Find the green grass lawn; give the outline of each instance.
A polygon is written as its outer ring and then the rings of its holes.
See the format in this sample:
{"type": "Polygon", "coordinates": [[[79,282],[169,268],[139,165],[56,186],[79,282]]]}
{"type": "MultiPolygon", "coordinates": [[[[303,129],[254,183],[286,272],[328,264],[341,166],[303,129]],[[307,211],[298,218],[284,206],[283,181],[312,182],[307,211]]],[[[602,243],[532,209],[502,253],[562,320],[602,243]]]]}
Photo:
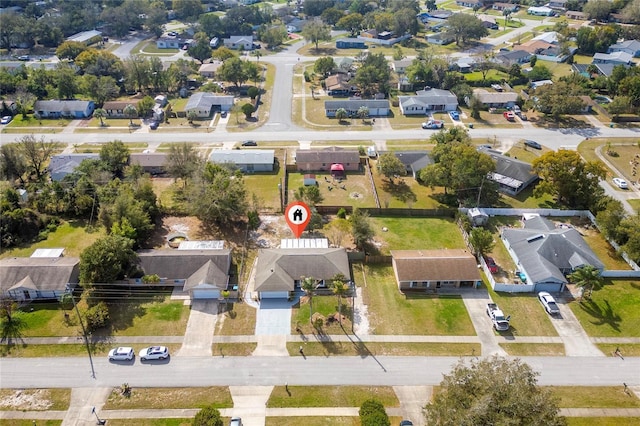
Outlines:
{"type": "Polygon", "coordinates": [[[17,114],[14,118],[9,125],[10,128],[23,127],[37,127],[48,128],[52,127],[63,128],[72,122],[72,119],[67,118],[51,119],[38,119],[31,115],[27,115],[24,119],[21,114],[17,114]]]}
{"type": "MultiPolygon", "coordinates": [[[[303,297],[299,305],[292,310],[291,326],[292,330],[298,327],[302,330],[304,334],[311,334],[314,330],[310,323],[310,304],[308,298],[303,297]]],[[[314,318],[320,313],[325,319],[338,313],[338,300],[337,296],[331,295],[315,295],[312,300],[314,318]]],[[[350,299],[342,298],[342,305],[341,312],[344,317],[342,325],[346,331],[351,329],[351,303],[350,299]]],[[[344,332],[338,322],[325,322],[321,331],[326,334],[343,334],[344,332]]]]}
{"type": "Polygon", "coordinates": [[[545,388],[552,390],[553,394],[560,398],[559,407],[564,408],[640,408],[640,400],[631,391],[629,394],[625,393],[622,384],[618,386],[585,387],[581,386],[550,386],[545,388]]]}
{"type": "Polygon", "coordinates": [[[637,426],[640,422],[640,417],[566,417],[567,426],[595,426],[593,425],[602,426],[637,426]]]}
{"type": "Polygon", "coordinates": [[[365,265],[366,284],[363,289],[364,301],[368,306],[371,334],[384,335],[474,335],[476,334],[462,299],[454,297],[413,297],[409,298],[399,292],[397,286],[391,266],[377,265],[365,265]]]}
{"type": "Polygon", "coordinates": [[[132,300],[127,303],[111,303],[110,313],[112,326],[110,334],[120,336],[178,336],[184,334],[190,311],[189,306],[185,306],[181,301],[170,301],[168,295],[156,295],[138,292],[134,292],[131,297],[132,300]]]}
{"type": "Polygon", "coordinates": [[[453,219],[441,218],[372,217],[371,222],[376,234],[376,241],[383,241],[380,252],[387,255],[391,249],[397,250],[420,249],[462,249],[466,247],[460,231],[453,219]],[[387,232],[382,231],[383,226],[387,228],[387,232]]]}
{"type": "Polygon", "coordinates": [[[617,356],[615,353],[616,349],[619,349],[623,357],[630,357],[628,356],[636,357],[640,356],[640,344],[603,344],[601,343],[596,345],[605,355],[610,356],[617,356]]]}
{"type": "Polygon", "coordinates": [[[404,176],[398,179],[391,181],[379,173],[376,166],[377,161],[372,161],[372,171],[381,207],[386,208],[424,208],[428,209],[443,208],[447,208],[435,199],[433,195],[442,193],[442,188],[436,188],[432,189],[422,185],[410,175],[404,176]]]}
{"type": "Polygon", "coordinates": [[[290,396],[287,392],[285,386],[275,386],[267,403],[267,408],[298,407],[358,407],[365,401],[369,399],[375,399],[382,403],[385,407],[399,407],[400,404],[392,387],[378,386],[288,386],[290,396]]]}
{"type": "MultiPolygon", "coordinates": [[[[456,357],[469,356],[473,356],[481,353],[481,345],[473,343],[393,343],[361,342],[356,340],[353,342],[313,342],[304,344],[304,352],[306,356],[358,356],[362,357],[373,356],[452,356],[456,357]]],[[[289,342],[287,348],[291,356],[299,356],[299,343],[289,342]]]]}
{"type": "MultiPolygon", "coordinates": [[[[67,410],[69,407],[71,395],[71,389],[67,388],[61,388],[57,389],[22,389],[18,391],[25,396],[35,396],[38,401],[48,401],[49,405],[45,408],[32,408],[28,411],[54,411],[67,410]]],[[[0,389],[0,401],[1,401],[16,394],[17,390],[13,389],[0,389]]],[[[7,404],[0,404],[0,411],[7,411],[19,409],[21,408],[7,404]]]]}
{"type": "Polygon", "coordinates": [[[244,177],[245,186],[249,193],[249,200],[252,200],[252,193],[258,200],[259,210],[274,213],[280,211],[280,198],[278,185],[284,183],[284,150],[279,148],[276,152],[276,157],[278,161],[276,171],[272,173],[261,173],[245,174],[244,177]]]}
{"type": "MultiPolygon", "coordinates": [[[[190,426],[194,423],[192,418],[186,419],[175,418],[165,419],[150,419],[139,418],[135,419],[135,426],[190,426]]],[[[132,419],[109,419],[107,423],[111,426],[130,426],[132,423],[132,419]]],[[[31,426],[30,424],[26,426],[31,426]]]]}
{"type": "MultiPolygon", "coordinates": [[[[21,344],[7,345],[6,344],[0,345],[0,357],[26,358],[27,357],[87,357],[87,351],[86,346],[82,343],[81,334],[79,330],[77,340],[78,343],[66,344],[41,344],[25,345],[21,344]]],[[[108,353],[115,345],[107,341],[108,342],[90,343],[91,356],[106,357],[108,353]]],[[[131,344],[128,346],[134,346],[134,349],[141,349],[152,344],[167,346],[171,354],[175,353],[180,349],[181,345],[177,344],[158,342],[157,339],[149,339],[153,341],[148,342],[131,344]]]]}
{"type": "Polygon", "coordinates": [[[557,333],[542,306],[534,294],[522,293],[496,293],[489,286],[488,289],[492,299],[502,310],[505,314],[511,316],[510,326],[510,330],[504,334],[511,334],[517,336],[557,336],[557,333]]]}
{"type": "Polygon", "coordinates": [[[228,387],[224,386],[216,386],[212,387],[180,388],[132,388],[130,397],[126,397],[122,395],[119,389],[114,389],[103,408],[104,410],[125,409],[169,409],[192,408],[201,408],[205,406],[212,405],[217,408],[228,408],[233,407],[233,402],[228,387]]]}
{"type": "MultiPolygon", "coordinates": [[[[35,423],[39,426],[58,426],[62,424],[62,420],[44,420],[40,419],[36,420],[26,419],[3,419],[2,426],[33,426],[35,423]]],[[[109,425],[113,424],[109,419],[109,425]]],[[[189,426],[192,423],[188,423],[189,426]]]]}
{"type": "MultiPolygon", "coordinates": [[[[320,205],[335,206],[375,207],[375,204],[369,179],[367,175],[363,172],[347,172],[346,178],[340,183],[334,180],[329,173],[314,172],[323,199],[320,205]]],[[[293,195],[296,190],[303,185],[303,173],[289,173],[288,178],[289,200],[293,200],[293,195]]]]}
{"type": "Polygon", "coordinates": [[[640,212],[640,199],[629,199],[631,200],[627,200],[632,207],[634,209],[638,212],[640,212]]]}
{"type": "Polygon", "coordinates": [[[235,303],[232,310],[226,312],[222,315],[220,315],[216,324],[216,328],[215,335],[222,335],[226,336],[233,335],[253,335],[255,331],[256,309],[244,303],[235,303]]]}
{"type": "Polygon", "coordinates": [[[257,346],[257,343],[217,343],[212,345],[212,352],[214,356],[251,356],[257,346]]]}
{"type": "Polygon", "coordinates": [[[569,305],[572,310],[589,336],[596,337],[640,337],[640,311],[638,307],[640,303],[640,286],[637,281],[613,280],[608,280],[603,288],[594,292],[590,301],[585,299],[581,302],[574,302],[569,305]]]}

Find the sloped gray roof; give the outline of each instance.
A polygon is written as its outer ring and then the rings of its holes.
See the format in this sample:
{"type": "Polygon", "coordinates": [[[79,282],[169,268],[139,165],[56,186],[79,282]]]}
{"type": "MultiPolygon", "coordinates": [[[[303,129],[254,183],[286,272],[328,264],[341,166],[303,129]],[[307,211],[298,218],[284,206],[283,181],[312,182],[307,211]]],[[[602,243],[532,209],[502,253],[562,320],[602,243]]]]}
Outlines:
{"type": "Polygon", "coordinates": [[[427,151],[393,151],[394,155],[405,165],[405,168],[409,171],[417,172],[423,168],[433,163],[433,162],[429,156],[427,151]]]}
{"type": "Polygon", "coordinates": [[[352,100],[348,99],[346,100],[337,100],[325,101],[325,110],[332,110],[341,108],[350,109],[356,109],[362,106],[365,106],[369,108],[389,108],[389,100],[382,100],[360,99],[352,100]]]}
{"type": "Polygon", "coordinates": [[[165,165],[167,158],[167,153],[131,153],[129,159],[129,165],[137,164],[143,167],[162,167],[165,165]]]}
{"type": "Polygon", "coordinates": [[[64,154],[56,155],[52,156],[49,164],[48,168],[51,174],[59,173],[64,172],[68,173],[72,173],[75,169],[83,160],[88,159],[99,159],[99,154],[95,153],[85,153],[83,154],[64,154]]]}
{"type": "Polygon", "coordinates": [[[495,173],[502,176],[513,179],[523,184],[528,184],[536,180],[539,177],[534,173],[530,164],[513,158],[505,156],[496,151],[480,147],[478,150],[488,155],[493,159],[496,166],[495,173]]]}
{"type": "Polygon", "coordinates": [[[473,95],[482,103],[502,103],[513,102],[517,101],[518,95],[514,92],[490,92],[484,89],[473,89],[473,95]]]}
{"type": "Polygon", "coordinates": [[[298,248],[294,249],[261,249],[258,254],[258,259],[256,267],[255,291],[294,291],[294,280],[300,280],[302,276],[314,278],[318,280],[329,280],[337,274],[341,274],[350,279],[350,272],[349,263],[346,251],[342,248],[313,248],[303,249],[298,248]]]}
{"type": "Polygon", "coordinates": [[[41,101],[36,101],[34,107],[34,111],[59,112],[67,111],[71,112],[78,111],[83,111],[87,110],[89,105],[93,101],[71,100],[43,100],[41,101]]]}
{"type": "Polygon", "coordinates": [[[604,266],[576,229],[569,227],[557,228],[545,218],[536,217],[526,221],[523,229],[504,228],[502,232],[503,238],[508,241],[510,246],[517,256],[522,266],[534,283],[552,281],[566,283],[566,278],[561,270],[568,271],[587,264],[603,270],[604,266]]]}
{"type": "Polygon", "coordinates": [[[208,110],[214,105],[233,105],[234,101],[234,97],[225,95],[215,95],[210,93],[204,92],[197,92],[190,96],[188,101],[184,109],[186,111],[194,109],[201,109],[208,110]]]}
{"type": "MultiPolygon", "coordinates": [[[[218,250],[142,250],[137,252],[141,266],[145,274],[151,275],[156,273],[159,277],[171,280],[178,279],[188,279],[197,272],[210,261],[224,274],[228,274],[229,268],[231,264],[231,253],[229,249],[220,249],[218,250]]],[[[201,272],[202,274],[191,279],[197,281],[203,276],[208,276],[209,272],[201,272]]]]}
{"type": "Polygon", "coordinates": [[[0,290],[4,292],[22,287],[40,291],[64,290],[67,283],[78,283],[79,269],[79,258],[71,257],[45,258],[27,258],[15,257],[0,259],[0,290]]]}
{"type": "Polygon", "coordinates": [[[609,48],[611,50],[626,49],[630,49],[634,51],[636,51],[640,50],[640,41],[636,40],[625,40],[625,41],[611,45],[609,48]]]}
{"type": "Polygon", "coordinates": [[[217,149],[212,151],[209,157],[209,162],[222,163],[249,164],[273,164],[274,162],[275,151],[273,150],[256,149],[246,150],[233,150],[217,149]]]}
{"type": "Polygon", "coordinates": [[[202,285],[207,285],[210,287],[216,287],[222,290],[226,288],[228,277],[228,268],[223,270],[213,261],[209,259],[206,263],[190,276],[187,279],[184,285],[183,289],[187,291],[202,285]]]}
{"type": "Polygon", "coordinates": [[[420,104],[431,105],[435,105],[458,104],[457,97],[447,90],[435,89],[430,89],[426,90],[420,90],[416,92],[417,96],[399,96],[399,102],[406,106],[406,101],[414,100],[419,102],[420,104]]]}
{"type": "Polygon", "coordinates": [[[336,163],[355,163],[360,161],[360,156],[358,150],[348,150],[338,147],[332,147],[324,149],[298,150],[296,152],[296,163],[325,163],[329,164],[336,163]]]}

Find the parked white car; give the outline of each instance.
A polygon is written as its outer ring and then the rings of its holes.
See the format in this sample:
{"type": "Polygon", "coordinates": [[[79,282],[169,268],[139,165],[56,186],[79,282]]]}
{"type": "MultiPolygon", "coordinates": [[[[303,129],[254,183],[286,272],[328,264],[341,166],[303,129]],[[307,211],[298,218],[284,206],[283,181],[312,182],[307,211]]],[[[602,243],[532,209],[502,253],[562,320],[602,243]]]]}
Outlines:
{"type": "Polygon", "coordinates": [[[169,351],[167,347],[161,346],[153,346],[146,348],[142,349],[139,353],[140,359],[142,361],[146,360],[165,359],[169,357],[169,351]]]}
{"type": "Polygon", "coordinates": [[[628,185],[626,181],[624,179],[618,178],[613,178],[613,183],[617,186],[622,189],[628,189],[628,185]]]}
{"type": "Polygon", "coordinates": [[[133,348],[129,347],[119,347],[110,350],[108,356],[108,360],[121,361],[129,361],[133,359],[135,355],[133,348]]]}
{"type": "Polygon", "coordinates": [[[552,315],[559,314],[560,312],[555,300],[548,292],[538,292],[538,298],[548,314],[552,315]]]}

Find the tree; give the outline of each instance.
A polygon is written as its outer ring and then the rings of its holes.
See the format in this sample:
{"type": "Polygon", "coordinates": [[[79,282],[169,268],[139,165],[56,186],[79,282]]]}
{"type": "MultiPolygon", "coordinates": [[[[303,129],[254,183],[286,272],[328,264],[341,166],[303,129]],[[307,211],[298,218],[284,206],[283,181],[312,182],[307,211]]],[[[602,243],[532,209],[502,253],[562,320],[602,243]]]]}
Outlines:
{"type": "Polygon", "coordinates": [[[348,117],[348,114],[345,108],[338,108],[336,111],[335,116],[339,121],[340,122],[341,122],[348,117]]]}
{"type": "Polygon", "coordinates": [[[60,60],[64,59],[75,60],[78,55],[88,49],[88,47],[85,43],[76,41],[64,41],[56,50],[56,55],[60,60]]]}
{"type": "Polygon", "coordinates": [[[604,190],[599,185],[599,181],[606,176],[606,171],[600,162],[584,162],[577,151],[561,150],[559,151],[550,151],[535,159],[532,164],[534,170],[542,180],[534,189],[536,196],[547,193],[553,195],[558,202],[570,208],[589,208],[595,205],[602,195],[604,190]]]}
{"type": "Polygon", "coordinates": [[[546,115],[550,115],[556,122],[562,115],[569,114],[576,114],[583,108],[584,103],[580,97],[582,93],[582,88],[572,85],[570,85],[563,81],[560,81],[555,84],[542,86],[535,90],[535,95],[537,99],[535,105],[538,110],[546,115]]]}
{"type": "Polygon", "coordinates": [[[488,35],[488,30],[483,24],[481,20],[474,16],[462,13],[455,13],[447,21],[450,29],[455,37],[456,43],[459,47],[461,40],[464,45],[470,40],[477,40],[487,35],[488,35]]]}
{"type": "Polygon", "coordinates": [[[93,117],[99,119],[100,121],[100,126],[103,127],[104,125],[103,119],[107,116],[107,114],[105,110],[101,108],[96,108],[93,113],[93,117]]]}
{"type": "Polygon", "coordinates": [[[615,97],[611,103],[606,106],[610,114],[614,115],[612,119],[615,123],[619,118],[619,115],[629,112],[631,107],[631,99],[627,96],[620,95],[615,97]]]}
{"type": "Polygon", "coordinates": [[[589,0],[583,7],[582,11],[587,15],[589,19],[594,19],[600,21],[607,19],[611,11],[611,3],[607,0],[589,0]]]}
{"type": "Polygon", "coordinates": [[[469,241],[475,250],[477,258],[491,251],[495,244],[492,233],[488,230],[481,228],[474,228],[471,232],[469,237],[469,241]]]}
{"type": "Polygon", "coordinates": [[[9,345],[12,345],[14,339],[21,339],[23,335],[23,331],[27,325],[18,309],[18,306],[16,302],[8,296],[2,295],[0,298],[0,344],[5,342],[9,345]]]}
{"type": "Polygon", "coordinates": [[[236,54],[230,49],[224,46],[222,46],[212,52],[212,58],[215,59],[225,62],[228,59],[235,57],[236,57],[236,54]]]}
{"type": "Polygon", "coordinates": [[[361,426],[390,426],[390,422],[384,406],[382,403],[376,400],[371,399],[363,402],[359,410],[359,415],[361,426]]]}
{"type": "Polygon", "coordinates": [[[620,241],[620,225],[627,215],[624,207],[620,201],[609,197],[604,197],[602,201],[598,203],[604,205],[604,208],[600,209],[596,216],[596,223],[606,238],[612,239],[615,241],[620,241]]]}
{"type": "Polygon", "coordinates": [[[308,41],[315,44],[315,49],[318,50],[318,43],[321,41],[327,41],[331,39],[331,31],[330,27],[322,22],[323,21],[314,20],[305,25],[302,31],[302,36],[308,41]]]}
{"type": "Polygon", "coordinates": [[[506,27],[510,19],[513,12],[511,9],[507,8],[503,9],[503,15],[505,19],[504,22],[504,30],[506,30],[506,27]]]}
{"type": "Polygon", "coordinates": [[[177,16],[189,22],[193,22],[203,13],[203,9],[202,4],[200,0],[173,0],[172,5],[172,9],[176,12],[177,16]]]}
{"type": "Polygon", "coordinates": [[[379,93],[388,94],[390,89],[390,84],[391,70],[383,53],[377,54],[369,54],[364,61],[361,67],[356,71],[355,82],[364,97],[370,97],[379,93]]]}
{"type": "Polygon", "coordinates": [[[217,71],[219,77],[224,80],[234,83],[237,88],[250,78],[249,72],[251,67],[257,68],[256,64],[247,61],[243,61],[239,58],[233,57],[224,61],[224,62],[217,71]]]}
{"type": "Polygon", "coordinates": [[[133,123],[133,118],[137,116],[138,112],[136,108],[133,105],[129,104],[123,109],[124,116],[130,119],[130,121],[129,125],[131,126],[135,125],[133,123]]]}
{"type": "Polygon", "coordinates": [[[186,186],[187,180],[192,177],[201,164],[201,159],[194,144],[188,143],[174,143],[169,146],[169,152],[167,156],[165,167],[169,175],[177,179],[179,178],[183,180],[183,188],[186,186]]]}
{"type": "Polygon", "coordinates": [[[273,49],[282,44],[286,40],[288,35],[287,31],[285,27],[281,25],[269,28],[262,33],[261,40],[267,44],[268,48],[273,49]]]}
{"type": "Polygon", "coordinates": [[[91,285],[94,283],[112,283],[125,277],[129,272],[135,263],[136,259],[136,255],[132,248],[134,244],[133,240],[117,235],[108,235],[97,240],[83,251],[80,256],[80,283],[91,285]]]}
{"type": "Polygon", "coordinates": [[[130,151],[121,140],[115,140],[102,146],[100,153],[100,159],[105,165],[107,171],[111,172],[113,176],[121,178],[125,167],[128,163],[130,151]]]}
{"type": "Polygon", "coordinates": [[[552,395],[551,390],[539,387],[536,380],[537,373],[519,359],[506,359],[495,356],[491,358],[473,359],[469,361],[461,360],[455,365],[451,373],[445,375],[440,385],[440,390],[425,408],[427,424],[440,426],[494,424],[516,424],[536,426],[560,426],[566,424],[565,418],[559,416],[558,399],[552,395]]]}
{"type": "Polygon", "coordinates": [[[250,103],[246,103],[242,105],[241,109],[244,115],[245,115],[245,119],[249,120],[255,110],[253,105],[250,103]]]}
{"type": "Polygon", "coordinates": [[[568,276],[576,286],[583,288],[583,295],[585,290],[587,292],[586,296],[590,298],[594,289],[600,289],[604,283],[600,270],[594,266],[590,265],[585,265],[573,270],[575,271],[568,276]]]}
{"type": "Polygon", "coordinates": [[[327,237],[332,246],[336,247],[340,247],[344,246],[345,240],[350,233],[351,227],[349,221],[343,218],[336,218],[331,221],[326,227],[324,231],[325,236],[327,237]]]}
{"type": "Polygon", "coordinates": [[[337,296],[338,300],[338,308],[339,322],[342,326],[342,316],[341,312],[342,302],[342,298],[348,294],[350,290],[350,286],[344,281],[345,277],[340,274],[340,275],[332,278],[331,286],[333,294],[337,296]]]}
{"type": "Polygon", "coordinates": [[[393,153],[389,152],[381,155],[377,162],[377,168],[379,172],[383,175],[391,182],[393,182],[393,178],[400,175],[403,176],[406,174],[406,169],[404,165],[397,156],[393,153]]]}
{"type": "Polygon", "coordinates": [[[209,44],[209,40],[205,33],[197,33],[196,36],[200,34],[200,37],[197,37],[197,41],[195,45],[190,46],[187,51],[189,55],[198,61],[202,64],[205,60],[211,57],[212,50],[209,44]]]}
{"type": "Polygon", "coordinates": [[[96,105],[102,105],[105,101],[114,99],[118,96],[120,89],[116,81],[112,77],[104,76],[97,77],[90,74],[86,74],[80,78],[80,83],[79,85],[82,92],[95,101],[96,105]]]}
{"type": "Polygon", "coordinates": [[[195,415],[192,425],[195,426],[223,426],[223,421],[220,413],[218,409],[214,405],[210,405],[203,408],[195,415]]]}
{"type": "Polygon", "coordinates": [[[352,235],[356,247],[362,250],[368,242],[372,239],[375,234],[370,222],[369,215],[367,213],[355,208],[350,218],[352,235]]]}
{"type": "Polygon", "coordinates": [[[76,70],[65,64],[57,67],[54,79],[54,83],[57,88],[57,97],[61,99],[73,99],[78,90],[78,78],[76,74],[76,70]]]}
{"type": "Polygon", "coordinates": [[[425,6],[429,12],[436,10],[437,10],[436,0],[426,0],[425,2],[425,6]]]}
{"type": "Polygon", "coordinates": [[[335,25],[336,29],[342,30],[349,31],[351,37],[355,37],[356,34],[362,29],[363,25],[364,19],[362,15],[358,13],[349,13],[338,20],[335,25]]]}
{"type": "Polygon", "coordinates": [[[369,117],[369,108],[365,106],[360,106],[357,112],[358,117],[364,121],[365,119],[369,117]]]}
{"type": "Polygon", "coordinates": [[[312,306],[313,293],[315,289],[316,279],[312,277],[306,277],[302,276],[301,279],[301,288],[305,293],[309,300],[310,308],[310,323],[312,323],[313,313],[313,304],[312,306]]]}
{"type": "Polygon", "coordinates": [[[13,143],[11,144],[5,144],[0,146],[0,178],[13,182],[18,178],[23,186],[25,182],[24,176],[28,169],[26,158],[21,148],[18,144],[13,143]]]}
{"type": "Polygon", "coordinates": [[[28,135],[18,139],[18,144],[25,158],[27,165],[29,171],[35,174],[36,181],[40,181],[45,173],[46,167],[52,155],[60,149],[60,144],[56,142],[47,142],[43,136],[39,139],[32,135],[28,135]]]}
{"type": "Polygon", "coordinates": [[[632,0],[623,8],[622,13],[626,21],[631,23],[638,24],[640,23],[640,0],[632,0]]]}
{"type": "Polygon", "coordinates": [[[321,15],[322,21],[326,23],[331,26],[335,26],[338,21],[344,16],[344,11],[335,7],[331,7],[324,10],[321,15]]]}
{"type": "Polygon", "coordinates": [[[136,108],[139,117],[148,117],[152,115],[153,109],[155,105],[155,100],[150,96],[148,95],[139,100],[136,108]]]}
{"type": "Polygon", "coordinates": [[[294,198],[299,201],[302,201],[311,206],[315,206],[323,201],[323,198],[319,189],[318,186],[300,186],[294,195],[294,198]]]}
{"type": "Polygon", "coordinates": [[[329,74],[336,66],[334,59],[330,56],[326,56],[317,59],[314,64],[314,71],[320,75],[325,76],[329,74]]]}
{"type": "Polygon", "coordinates": [[[188,121],[189,124],[193,124],[193,123],[198,117],[198,115],[196,111],[194,110],[190,110],[188,111],[187,112],[186,117],[188,121]]]}

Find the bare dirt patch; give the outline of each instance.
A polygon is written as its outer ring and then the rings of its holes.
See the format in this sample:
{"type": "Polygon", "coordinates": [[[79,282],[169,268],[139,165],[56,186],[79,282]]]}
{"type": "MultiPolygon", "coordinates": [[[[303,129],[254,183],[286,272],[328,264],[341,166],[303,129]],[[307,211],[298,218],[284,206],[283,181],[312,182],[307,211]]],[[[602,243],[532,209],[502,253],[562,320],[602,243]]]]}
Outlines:
{"type": "Polygon", "coordinates": [[[48,410],[53,405],[53,401],[50,400],[50,394],[49,390],[43,389],[37,389],[35,390],[15,390],[3,391],[0,395],[0,409],[17,410],[48,410]]]}

